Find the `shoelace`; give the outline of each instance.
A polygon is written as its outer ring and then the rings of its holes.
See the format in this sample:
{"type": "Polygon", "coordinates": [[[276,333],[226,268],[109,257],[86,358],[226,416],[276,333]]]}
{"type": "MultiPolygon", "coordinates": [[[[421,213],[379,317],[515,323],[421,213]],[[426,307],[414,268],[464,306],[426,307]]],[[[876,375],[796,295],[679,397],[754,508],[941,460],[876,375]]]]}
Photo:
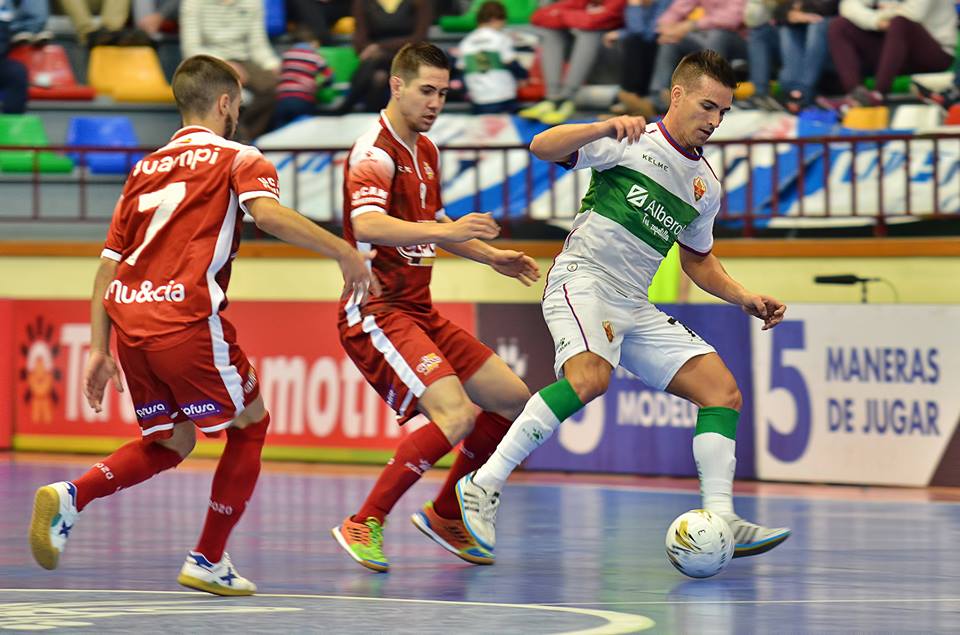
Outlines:
{"type": "Polygon", "coordinates": [[[378,547],[382,542],[382,538],[383,526],[376,522],[372,522],[368,520],[368,521],[364,523],[370,530],[370,545],[378,547]]]}
{"type": "Polygon", "coordinates": [[[491,526],[495,525],[497,513],[500,501],[499,494],[496,492],[491,495],[481,498],[479,508],[479,514],[484,521],[489,522],[491,526]]]}

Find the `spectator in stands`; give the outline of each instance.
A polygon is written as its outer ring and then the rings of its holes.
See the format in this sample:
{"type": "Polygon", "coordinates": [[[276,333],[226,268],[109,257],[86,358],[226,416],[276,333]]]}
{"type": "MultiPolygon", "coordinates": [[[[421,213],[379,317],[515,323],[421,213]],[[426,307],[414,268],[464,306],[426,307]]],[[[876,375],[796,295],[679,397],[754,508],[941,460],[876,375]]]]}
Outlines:
{"type": "Polygon", "coordinates": [[[240,118],[238,136],[241,140],[249,142],[267,130],[272,116],[280,62],[267,37],[263,4],[262,0],[182,0],[180,10],[180,33],[183,58],[201,54],[211,55],[227,61],[239,73],[243,88],[253,96],[250,100],[245,99],[240,118]]]}
{"type": "Polygon", "coordinates": [[[649,101],[641,96],[648,95],[653,65],[658,47],[656,25],[660,17],[670,5],[673,0],[627,0],[627,5],[624,9],[624,29],[617,31],[610,31],[603,36],[603,43],[610,48],[619,40],[622,52],[621,65],[621,89],[618,95],[618,101],[611,109],[611,113],[615,115],[630,114],[651,117],[656,114],[649,108],[649,101]]]}
{"type": "Polygon", "coordinates": [[[957,16],[954,3],[946,0],[908,0],[901,2],[878,2],[874,0],[841,0],[839,7],[840,17],[831,21],[828,31],[830,53],[847,96],[841,100],[819,100],[822,105],[833,108],[854,105],[874,106],[883,104],[885,95],[890,92],[895,77],[900,74],[944,71],[950,68],[954,60],[954,50],[957,44],[957,16]],[[875,90],[871,91],[864,86],[862,73],[864,69],[875,73],[875,90]]]}
{"type": "Polygon", "coordinates": [[[11,37],[10,25],[14,17],[14,8],[9,0],[0,0],[0,89],[3,93],[3,114],[22,114],[26,108],[28,81],[27,71],[23,64],[8,57],[11,37]]]}
{"type": "Polygon", "coordinates": [[[135,25],[154,40],[160,39],[162,30],[173,30],[178,19],[180,6],[180,0],[133,0],[133,13],[135,25]]]}
{"type": "Polygon", "coordinates": [[[340,19],[351,15],[351,0],[286,0],[286,6],[288,18],[299,26],[308,28],[316,39],[324,43],[330,41],[331,29],[340,19]]]}
{"type": "Polygon", "coordinates": [[[122,37],[124,28],[130,16],[131,0],[60,0],[65,13],[69,16],[80,44],[89,47],[114,44],[122,37]],[[99,9],[100,15],[100,28],[95,26],[92,12],[99,9]]]}
{"type": "Polygon", "coordinates": [[[15,10],[14,16],[10,25],[11,37],[11,46],[16,46],[22,44],[29,44],[40,46],[52,40],[52,33],[45,29],[50,13],[49,0],[21,0],[15,10]]]}
{"type": "Polygon", "coordinates": [[[353,0],[352,14],[356,22],[353,38],[354,47],[360,58],[360,63],[352,78],[349,92],[339,111],[350,112],[358,103],[363,103],[367,111],[378,111],[385,107],[389,99],[389,74],[392,58],[405,43],[425,40],[433,19],[432,0],[353,0]]]}
{"type": "Polygon", "coordinates": [[[517,107],[517,79],[526,77],[527,73],[517,60],[512,40],[503,30],[506,25],[507,15],[504,6],[496,0],[488,0],[480,6],[477,15],[478,28],[469,34],[460,44],[460,54],[457,65],[464,73],[464,79],[474,114],[514,113],[517,107]]]}
{"type": "Polygon", "coordinates": [[[650,87],[650,94],[659,112],[665,112],[669,102],[668,94],[672,73],[676,65],[684,55],[702,49],[713,49],[729,60],[742,59],[746,52],[746,45],[741,33],[746,0],[675,0],[658,21],[659,45],[650,87]]]}
{"type": "Polygon", "coordinates": [[[316,114],[316,93],[319,88],[330,85],[333,79],[332,70],[323,56],[317,52],[320,42],[307,27],[301,26],[298,30],[299,42],[285,52],[281,59],[280,75],[276,96],[276,106],[274,111],[272,128],[279,128],[302,116],[312,116],[316,114]]]}
{"type": "Polygon", "coordinates": [[[777,28],[774,19],[774,11],[780,2],[776,0],[746,0],[745,11],[743,20],[747,29],[747,46],[749,79],[755,89],[749,103],[752,108],[769,111],[782,110],[781,104],[770,95],[770,79],[773,65],[778,65],[781,70],[780,84],[784,83],[782,75],[785,68],[777,28]]]}
{"type": "Polygon", "coordinates": [[[536,10],[531,18],[531,24],[537,26],[541,41],[542,68],[546,85],[546,99],[533,106],[520,111],[522,117],[538,120],[547,125],[562,124],[573,115],[575,110],[573,99],[577,90],[585,83],[601,49],[604,31],[620,28],[623,24],[623,10],[627,0],[561,0],[536,10]],[[565,78],[563,72],[564,61],[570,61],[565,78]],[[566,56],[566,51],[572,39],[570,54],[566,56]]]}
{"type": "Polygon", "coordinates": [[[778,26],[783,65],[780,81],[787,109],[795,114],[810,105],[816,95],[816,90],[828,58],[827,32],[831,20],[837,16],[838,0],[789,0],[778,3],[774,11],[774,19],[778,26]]]}

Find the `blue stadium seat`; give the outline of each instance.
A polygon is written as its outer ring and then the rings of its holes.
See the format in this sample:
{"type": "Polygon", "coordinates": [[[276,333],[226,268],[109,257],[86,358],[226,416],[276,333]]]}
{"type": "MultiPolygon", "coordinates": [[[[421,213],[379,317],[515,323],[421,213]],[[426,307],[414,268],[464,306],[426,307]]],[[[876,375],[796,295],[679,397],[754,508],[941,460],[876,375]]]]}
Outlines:
{"type": "Polygon", "coordinates": [[[797,121],[797,129],[796,133],[797,137],[812,137],[831,136],[837,134],[840,122],[839,115],[835,112],[810,108],[802,111],[799,115],[797,121]]]}
{"type": "MultiPolygon", "coordinates": [[[[121,148],[135,148],[140,146],[131,120],[125,116],[77,116],[70,119],[67,135],[67,146],[101,146],[121,148]]],[[[69,153],[70,157],[79,165],[86,165],[92,174],[126,174],[133,165],[143,157],[144,153],[104,152],[87,152],[81,158],[81,153],[69,153]]]]}
{"type": "Polygon", "coordinates": [[[264,10],[267,33],[269,37],[275,37],[283,34],[287,31],[285,3],[284,0],[264,0],[264,10]]]}

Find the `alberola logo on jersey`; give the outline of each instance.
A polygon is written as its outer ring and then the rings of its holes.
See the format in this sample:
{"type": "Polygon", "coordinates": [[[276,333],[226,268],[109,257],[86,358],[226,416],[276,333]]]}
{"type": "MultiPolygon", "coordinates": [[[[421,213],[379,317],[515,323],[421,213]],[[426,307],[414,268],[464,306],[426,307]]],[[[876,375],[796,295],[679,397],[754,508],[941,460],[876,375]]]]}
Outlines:
{"type": "Polygon", "coordinates": [[[420,362],[417,366],[416,371],[423,375],[427,376],[437,368],[442,363],[442,359],[435,353],[429,353],[421,358],[420,362]]]}
{"type": "Polygon", "coordinates": [[[149,280],[142,282],[140,288],[130,288],[119,280],[113,280],[105,293],[105,299],[109,299],[113,296],[112,301],[123,304],[161,302],[182,302],[185,298],[185,289],[184,285],[173,280],[164,285],[153,288],[153,283],[149,280]]]}
{"type": "Polygon", "coordinates": [[[188,168],[195,171],[198,164],[215,164],[219,157],[219,149],[211,150],[207,148],[191,148],[174,155],[170,155],[157,159],[144,159],[137,162],[132,176],[136,176],[142,173],[146,175],[169,172],[175,167],[188,168]]]}
{"type": "Polygon", "coordinates": [[[696,202],[698,201],[703,197],[706,192],[706,186],[704,182],[701,177],[698,176],[693,179],[693,189],[696,202]]]}
{"type": "Polygon", "coordinates": [[[195,420],[219,414],[223,411],[217,404],[211,400],[204,400],[181,405],[180,408],[181,412],[190,419],[195,420]]]}
{"type": "Polygon", "coordinates": [[[637,184],[633,184],[626,196],[626,201],[644,212],[643,224],[652,232],[665,240],[669,239],[670,232],[676,237],[682,232],[686,225],[673,217],[665,207],[650,196],[648,190],[637,184]],[[655,227],[651,225],[655,219],[661,226],[655,227]]]}

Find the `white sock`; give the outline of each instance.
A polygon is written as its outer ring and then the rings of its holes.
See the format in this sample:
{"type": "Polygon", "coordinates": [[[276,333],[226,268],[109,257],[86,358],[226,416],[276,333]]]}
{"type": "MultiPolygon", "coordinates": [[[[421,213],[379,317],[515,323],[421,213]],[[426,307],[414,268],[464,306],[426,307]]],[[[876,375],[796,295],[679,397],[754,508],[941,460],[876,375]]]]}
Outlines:
{"type": "Polygon", "coordinates": [[[693,436],[693,452],[700,480],[702,503],[704,509],[726,516],[734,513],[732,497],[732,488],[736,463],[735,452],[735,440],[714,432],[706,432],[693,436]]]}
{"type": "Polygon", "coordinates": [[[476,473],[472,480],[486,490],[500,491],[514,469],[538,447],[550,437],[561,422],[539,394],[533,395],[489,459],[476,473]]]}

